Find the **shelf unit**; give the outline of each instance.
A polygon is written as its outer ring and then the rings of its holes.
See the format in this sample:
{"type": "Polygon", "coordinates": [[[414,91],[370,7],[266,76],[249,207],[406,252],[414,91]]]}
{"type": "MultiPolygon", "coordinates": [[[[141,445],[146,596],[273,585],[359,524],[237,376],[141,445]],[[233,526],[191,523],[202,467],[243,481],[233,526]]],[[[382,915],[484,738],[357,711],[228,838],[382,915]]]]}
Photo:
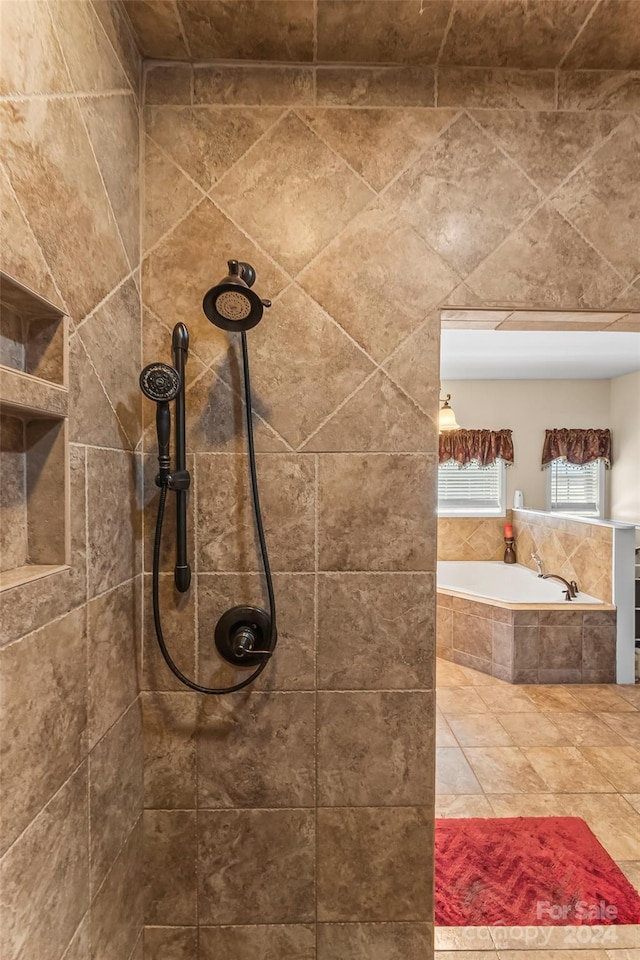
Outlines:
{"type": "Polygon", "coordinates": [[[61,310],[7,275],[0,273],[0,592],[67,569],[69,562],[68,431],[67,319],[61,310]]]}

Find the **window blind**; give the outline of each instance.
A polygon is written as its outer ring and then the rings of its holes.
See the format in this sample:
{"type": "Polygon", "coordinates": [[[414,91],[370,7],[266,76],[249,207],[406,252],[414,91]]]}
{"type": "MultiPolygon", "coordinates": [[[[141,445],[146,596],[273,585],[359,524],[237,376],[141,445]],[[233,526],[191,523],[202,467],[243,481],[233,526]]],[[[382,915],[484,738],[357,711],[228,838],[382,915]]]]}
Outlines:
{"type": "Polygon", "coordinates": [[[596,461],[583,465],[572,464],[562,459],[556,459],[549,464],[549,487],[550,509],[553,511],[592,515],[600,515],[602,466],[600,462],[596,461]]]}
{"type": "Polygon", "coordinates": [[[483,468],[475,460],[461,469],[455,461],[448,461],[439,465],[438,472],[438,512],[443,515],[503,515],[504,461],[497,459],[494,464],[483,468]]]}

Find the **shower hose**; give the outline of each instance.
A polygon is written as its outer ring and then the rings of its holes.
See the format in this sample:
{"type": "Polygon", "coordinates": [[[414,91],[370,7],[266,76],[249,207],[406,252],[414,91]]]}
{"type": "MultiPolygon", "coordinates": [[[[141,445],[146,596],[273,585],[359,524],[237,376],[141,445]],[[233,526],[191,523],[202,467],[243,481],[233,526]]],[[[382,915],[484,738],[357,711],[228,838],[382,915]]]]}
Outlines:
{"type": "MultiPolygon", "coordinates": [[[[159,598],[159,580],[162,533],[168,484],[161,485],[154,540],[152,586],[153,610],[156,635],[160,649],[166,663],[175,676],[184,684],[195,691],[206,694],[219,695],[236,692],[251,684],[263,671],[272,653],[265,653],[263,660],[249,677],[231,686],[218,688],[204,686],[190,679],[177,667],[167,648],[162,628],[159,598]]],[[[271,652],[275,645],[274,640],[277,635],[275,597],[260,505],[256,466],[252,416],[252,401],[246,332],[241,332],[244,391],[252,501],[267,589],[271,627],[268,647],[271,652]]]]}

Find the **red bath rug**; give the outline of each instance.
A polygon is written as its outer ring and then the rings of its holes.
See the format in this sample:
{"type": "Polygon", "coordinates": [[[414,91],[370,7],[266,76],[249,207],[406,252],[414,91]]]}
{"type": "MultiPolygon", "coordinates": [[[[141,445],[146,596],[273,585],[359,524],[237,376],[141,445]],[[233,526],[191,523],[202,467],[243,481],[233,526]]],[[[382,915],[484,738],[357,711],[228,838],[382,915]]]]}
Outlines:
{"type": "Polygon", "coordinates": [[[640,896],[581,818],[547,818],[441,819],[436,821],[436,924],[440,926],[518,926],[640,924],[640,896]]]}

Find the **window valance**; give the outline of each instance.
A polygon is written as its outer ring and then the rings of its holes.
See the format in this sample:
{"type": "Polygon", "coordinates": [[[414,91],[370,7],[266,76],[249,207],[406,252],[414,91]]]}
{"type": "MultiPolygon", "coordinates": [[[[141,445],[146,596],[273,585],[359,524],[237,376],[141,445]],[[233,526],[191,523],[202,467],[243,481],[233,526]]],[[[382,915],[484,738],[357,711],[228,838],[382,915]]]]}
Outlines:
{"type": "Polygon", "coordinates": [[[442,433],[439,437],[439,462],[444,463],[454,459],[460,466],[464,466],[475,460],[485,467],[494,463],[499,457],[508,464],[513,464],[514,458],[512,431],[508,429],[504,429],[496,431],[485,429],[462,429],[442,433]]]}
{"type": "Polygon", "coordinates": [[[561,457],[571,464],[580,465],[588,464],[598,460],[603,460],[608,469],[611,465],[612,455],[611,433],[609,429],[596,429],[561,428],[546,430],[542,456],[542,467],[561,457]]]}

